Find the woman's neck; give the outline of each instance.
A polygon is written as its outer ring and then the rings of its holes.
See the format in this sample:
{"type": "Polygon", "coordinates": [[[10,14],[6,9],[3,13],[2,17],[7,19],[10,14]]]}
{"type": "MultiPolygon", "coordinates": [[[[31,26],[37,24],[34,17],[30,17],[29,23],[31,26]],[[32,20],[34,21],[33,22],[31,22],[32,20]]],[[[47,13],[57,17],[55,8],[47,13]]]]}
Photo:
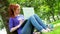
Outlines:
{"type": "Polygon", "coordinates": [[[19,16],[19,14],[15,14],[15,18],[17,16],[19,16]]]}

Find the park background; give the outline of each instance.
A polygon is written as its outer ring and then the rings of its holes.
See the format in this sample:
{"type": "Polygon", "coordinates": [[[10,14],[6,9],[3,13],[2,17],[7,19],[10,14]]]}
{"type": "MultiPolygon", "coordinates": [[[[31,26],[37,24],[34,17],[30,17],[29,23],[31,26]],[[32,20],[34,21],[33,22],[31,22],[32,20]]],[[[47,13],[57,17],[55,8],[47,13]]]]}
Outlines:
{"type": "Polygon", "coordinates": [[[54,26],[54,30],[50,32],[46,33],[42,33],[45,34],[59,34],[60,32],[60,0],[0,0],[0,33],[3,34],[1,33],[6,34],[4,33],[9,34],[10,34],[8,27],[8,21],[9,23],[8,18],[9,20],[8,13],[8,8],[9,4],[14,3],[14,4],[18,3],[21,7],[21,14],[23,14],[22,7],[34,7],[34,10],[37,15],[46,23],[53,24],[54,26]]]}

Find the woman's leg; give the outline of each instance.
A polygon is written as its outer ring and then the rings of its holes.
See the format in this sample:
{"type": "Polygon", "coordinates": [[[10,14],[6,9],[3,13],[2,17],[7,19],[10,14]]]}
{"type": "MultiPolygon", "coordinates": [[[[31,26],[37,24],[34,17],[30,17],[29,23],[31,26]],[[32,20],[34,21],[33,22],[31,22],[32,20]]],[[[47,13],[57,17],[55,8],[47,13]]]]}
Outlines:
{"type": "Polygon", "coordinates": [[[45,29],[47,28],[46,23],[45,25],[41,18],[39,18],[39,17],[36,13],[34,16],[38,23],[45,29]]]}
{"type": "Polygon", "coordinates": [[[40,30],[44,29],[36,20],[34,16],[32,16],[28,19],[30,20],[32,25],[39,31],[42,31],[40,30]]]}
{"type": "Polygon", "coordinates": [[[30,20],[26,20],[28,21],[23,23],[26,23],[22,25],[24,25],[21,31],[21,34],[33,34],[34,28],[33,26],[30,22],[30,20]]]}
{"type": "Polygon", "coordinates": [[[39,31],[42,32],[48,32],[48,30],[45,30],[37,21],[34,16],[31,16],[29,19],[34,27],[39,31]]]}
{"type": "MultiPolygon", "coordinates": [[[[32,16],[27,21],[23,28],[22,27],[21,34],[32,34],[34,28],[33,27],[34,26],[37,30],[42,31],[44,28],[36,21],[36,19],[34,18],[34,16],[32,16]],[[33,29],[32,28],[33,28],[33,29]]],[[[44,30],[45,31],[45,30],[44,30]]]]}

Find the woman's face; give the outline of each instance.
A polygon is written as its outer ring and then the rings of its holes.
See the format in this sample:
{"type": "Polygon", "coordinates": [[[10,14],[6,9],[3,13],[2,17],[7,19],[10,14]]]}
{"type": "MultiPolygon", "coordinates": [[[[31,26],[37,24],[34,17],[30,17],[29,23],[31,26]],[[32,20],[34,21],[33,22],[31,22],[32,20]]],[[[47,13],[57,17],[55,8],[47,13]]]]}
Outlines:
{"type": "Polygon", "coordinates": [[[15,12],[15,14],[19,14],[20,12],[20,7],[18,7],[15,12]]]}

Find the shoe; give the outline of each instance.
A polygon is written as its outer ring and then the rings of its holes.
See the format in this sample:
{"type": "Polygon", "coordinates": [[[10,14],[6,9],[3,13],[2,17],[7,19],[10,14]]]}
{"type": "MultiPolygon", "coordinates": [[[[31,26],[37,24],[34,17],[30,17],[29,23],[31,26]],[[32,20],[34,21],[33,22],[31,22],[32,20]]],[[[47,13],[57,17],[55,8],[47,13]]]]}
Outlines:
{"type": "Polygon", "coordinates": [[[48,32],[52,31],[48,28],[45,30],[48,30],[48,32]]]}
{"type": "Polygon", "coordinates": [[[41,32],[48,32],[48,30],[42,29],[41,32]]]}

